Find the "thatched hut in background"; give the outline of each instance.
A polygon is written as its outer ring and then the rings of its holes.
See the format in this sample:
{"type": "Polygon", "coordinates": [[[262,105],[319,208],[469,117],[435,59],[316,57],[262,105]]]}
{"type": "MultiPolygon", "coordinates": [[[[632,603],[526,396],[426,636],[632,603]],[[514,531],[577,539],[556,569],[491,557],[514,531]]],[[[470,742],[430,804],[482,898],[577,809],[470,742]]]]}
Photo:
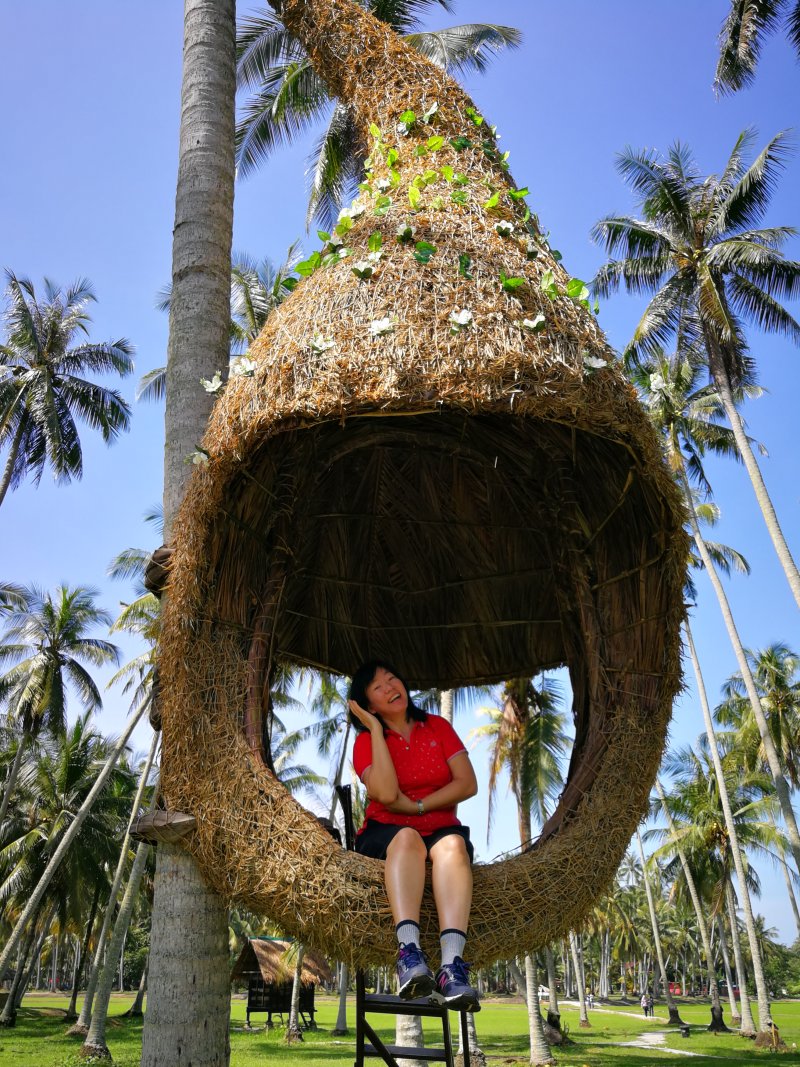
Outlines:
{"type": "MultiPolygon", "coordinates": [[[[231,973],[231,983],[248,983],[246,1018],[249,1028],[251,1013],[267,1013],[266,1028],[272,1028],[272,1014],[289,1014],[292,992],[294,965],[291,953],[292,941],[270,938],[253,938],[246,941],[231,973]]],[[[333,976],[325,959],[307,949],[303,959],[299,1012],[305,1029],[314,1028],[314,997],[316,985],[332,982],[333,976]]]]}

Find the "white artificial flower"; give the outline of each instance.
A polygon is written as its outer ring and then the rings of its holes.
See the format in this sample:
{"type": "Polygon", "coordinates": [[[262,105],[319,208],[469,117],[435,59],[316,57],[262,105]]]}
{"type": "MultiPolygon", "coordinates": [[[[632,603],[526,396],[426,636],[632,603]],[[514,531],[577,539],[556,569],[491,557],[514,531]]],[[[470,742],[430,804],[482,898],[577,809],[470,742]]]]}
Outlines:
{"type": "Polygon", "coordinates": [[[650,388],[652,392],[662,391],[666,386],[665,380],[661,374],[656,372],[650,375],[650,388]]]}
{"type": "Polygon", "coordinates": [[[545,317],[542,313],[538,313],[533,319],[526,318],[521,321],[521,325],[523,329],[533,332],[538,332],[544,328],[546,321],[545,317]]]}
{"type": "Polygon", "coordinates": [[[370,262],[377,265],[381,260],[383,256],[383,250],[379,249],[368,253],[367,259],[370,262]]]}
{"type": "Polygon", "coordinates": [[[354,221],[364,213],[364,207],[358,204],[354,204],[349,208],[342,208],[338,217],[338,221],[348,218],[354,221]]]}
{"type": "Polygon", "coordinates": [[[455,334],[460,332],[473,324],[474,320],[473,313],[467,309],[455,310],[450,313],[449,320],[451,328],[451,332],[455,334]]]}
{"type": "Polygon", "coordinates": [[[608,364],[606,360],[592,356],[587,352],[583,352],[582,357],[583,363],[586,368],[592,370],[597,370],[607,366],[608,364]]]}
{"type": "Polygon", "coordinates": [[[385,192],[389,190],[392,186],[391,179],[387,178],[381,178],[377,180],[376,185],[377,189],[381,192],[385,192]]]}
{"type": "Polygon", "coordinates": [[[331,338],[326,338],[322,333],[315,333],[312,338],[310,344],[312,351],[317,354],[322,354],[335,347],[335,341],[331,338]]]}
{"type": "Polygon", "coordinates": [[[394,316],[388,316],[377,320],[373,320],[370,324],[369,329],[373,337],[377,337],[392,333],[394,332],[396,320],[394,316]]]}
{"type": "Polygon", "coordinates": [[[210,456],[207,451],[201,448],[197,448],[187,457],[187,461],[191,461],[192,465],[203,466],[208,465],[210,456]]]}
{"type": "Polygon", "coordinates": [[[252,376],[256,368],[256,361],[245,355],[236,357],[231,361],[230,368],[231,375],[236,376],[252,376]]]}
{"type": "Polygon", "coordinates": [[[416,227],[408,222],[403,222],[398,227],[396,231],[396,236],[402,240],[409,241],[413,238],[416,233],[416,227]]]}
{"type": "Polygon", "coordinates": [[[364,280],[370,278],[374,272],[374,264],[368,260],[358,260],[351,268],[354,274],[360,279],[364,280]]]}
{"type": "Polygon", "coordinates": [[[220,371],[216,371],[212,379],[207,379],[201,378],[200,382],[206,392],[214,394],[219,391],[224,384],[222,380],[220,371]]]}
{"type": "Polygon", "coordinates": [[[495,229],[498,234],[502,237],[508,237],[513,233],[514,229],[513,223],[506,220],[501,220],[496,224],[495,229]]]}

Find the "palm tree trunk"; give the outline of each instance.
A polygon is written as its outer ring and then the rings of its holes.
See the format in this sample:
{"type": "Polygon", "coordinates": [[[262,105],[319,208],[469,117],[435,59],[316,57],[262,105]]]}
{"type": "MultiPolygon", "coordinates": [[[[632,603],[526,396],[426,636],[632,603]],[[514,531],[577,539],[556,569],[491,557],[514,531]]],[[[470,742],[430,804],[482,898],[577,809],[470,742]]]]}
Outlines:
{"type": "MultiPolygon", "coordinates": [[[[788,896],[792,910],[798,936],[800,939],[800,913],[789,870],[782,845],[778,844],[778,849],[781,868],[786,886],[788,896]]],[[[770,813],[769,819],[773,827],[777,826],[773,817],[770,813]]]]}
{"type": "MultiPolygon", "coordinates": [[[[227,365],[229,357],[230,269],[233,216],[236,34],[235,0],[184,0],[184,46],[179,161],[173,246],[172,283],[166,387],[166,427],[164,481],[164,513],[167,538],[189,475],[185,462],[203,436],[212,400],[197,384],[201,377],[212,378],[216,369],[227,365]]],[[[181,1061],[196,1067],[226,1067],[230,1057],[227,910],[224,900],[207,890],[194,859],[180,847],[160,845],[157,851],[154,910],[148,1005],[143,1032],[142,1067],[151,1067],[181,1061]]]]}
{"type": "Polygon", "coordinates": [[[5,820],[10,800],[15,789],[21,766],[23,754],[31,735],[29,731],[23,731],[18,744],[13,761],[11,766],[0,806],[0,826],[5,820]]]}
{"type": "Polygon", "coordinates": [[[714,588],[733,649],[764,747],[765,754],[776,789],[796,868],[800,872],[800,833],[786,780],[744,649],[735,624],[728,599],[703,539],[695,513],[685,468],[681,467],[680,473],[694,539],[703,563],[714,588]]]}
{"type": "Polygon", "coordinates": [[[668,1025],[684,1025],[670,990],[657,918],[653,893],[646,865],[646,861],[641,836],[637,827],[636,834],[642,866],[642,871],[653,935],[656,954],[668,1010],[668,1025]]]}
{"type": "Polygon", "coordinates": [[[119,909],[106,955],[105,963],[98,982],[93,1008],[90,1027],[82,1048],[83,1057],[111,1058],[105,1039],[106,1024],[109,1004],[118,965],[121,959],[124,941],[127,931],[151,846],[148,842],[140,842],[137,848],[126,891],[119,909]]]}
{"type": "MultiPolygon", "coordinates": [[[[703,945],[706,961],[709,989],[711,1000],[711,1022],[708,1029],[713,1032],[727,1032],[728,1028],[725,1024],[720,1000],[709,931],[697,889],[685,852],[677,843],[675,828],[660,781],[656,779],[655,786],[661,801],[663,812],[680,861],[695,913],[696,921],[703,945]]],[[[685,968],[684,964],[683,992],[686,993],[685,968]]]]}
{"type": "Polygon", "coordinates": [[[298,1041],[304,1041],[299,1021],[299,1005],[302,980],[302,972],[305,949],[304,945],[298,943],[293,982],[289,1018],[285,1036],[287,1043],[292,1043],[298,1041]]]}
{"type": "MultiPolygon", "coordinates": [[[[398,1015],[396,1019],[396,1030],[395,1039],[398,1046],[409,1048],[422,1048],[424,1044],[421,1017],[409,1015],[398,1015]]],[[[400,1057],[397,1061],[399,1067],[418,1067],[419,1061],[400,1057]]]]}
{"type": "Polygon", "coordinates": [[[440,695],[440,713],[443,718],[452,725],[453,724],[454,702],[454,694],[453,690],[443,690],[440,695]]]}
{"type": "Polygon", "coordinates": [[[143,1014],[143,1007],[147,984],[147,979],[149,964],[149,953],[145,963],[140,980],[135,1000],[127,1012],[123,1013],[126,1017],[141,1017],[143,1014]]]}
{"type": "Polygon", "coordinates": [[[348,1034],[347,1019],[347,994],[349,979],[349,973],[347,963],[341,963],[339,973],[339,1002],[337,1018],[335,1027],[332,1032],[332,1036],[344,1036],[348,1034]]]}
{"type": "Polygon", "coordinates": [[[588,1028],[591,1026],[586,1005],[585,992],[585,984],[582,961],[579,957],[578,951],[577,938],[574,932],[570,930],[569,935],[569,943],[575,974],[578,998],[579,1002],[579,1026],[582,1028],[588,1028]]]}
{"type": "MultiPolygon", "coordinates": [[[[723,809],[730,845],[730,850],[737,876],[752,960],[759,1007],[759,1027],[761,1032],[767,1032],[770,1024],[769,1000],[756,933],[749,892],[747,886],[744,864],[729,798],[706,691],[690,628],[686,621],[684,629],[696,677],[709,747],[717,779],[721,805],[723,809]]],[[[744,1027],[744,997],[742,997],[743,1021],[744,1027]]]]}
{"type": "Polygon", "coordinates": [[[36,915],[31,922],[18,957],[15,975],[7,995],[6,1001],[0,1016],[0,1027],[5,1028],[15,1027],[17,1011],[17,1005],[20,992],[23,988],[23,982],[26,975],[26,965],[30,954],[33,948],[36,934],[36,915]]]}
{"type": "Polygon", "coordinates": [[[730,382],[718,347],[707,334],[706,338],[709,354],[709,365],[715,383],[717,387],[740,454],[751,481],[764,521],[795,600],[800,608],[800,573],[787,544],[757,461],[746,433],[732,393],[730,382]]]}
{"type": "Polygon", "coordinates": [[[95,992],[103,963],[107,940],[112,921],[128,855],[130,840],[130,829],[133,822],[138,816],[150,771],[154,760],[159,738],[158,734],[154,733],[147,759],[141,775],[132,806],[130,819],[123,840],[100,932],[95,949],[95,953],[79,1018],[67,1032],[69,1035],[86,1037],[89,1031],[95,992]]]}
{"type": "Polygon", "coordinates": [[[11,448],[4,470],[2,481],[0,484],[0,504],[1,506],[8,489],[21,444],[23,434],[25,427],[25,420],[21,419],[13,440],[11,448]]]}
{"type": "Polygon", "coordinates": [[[525,967],[527,1006],[529,1023],[530,1065],[539,1065],[550,1064],[555,1062],[545,1038],[538,993],[538,971],[535,958],[529,953],[525,958],[525,967]]]}
{"type": "Polygon", "coordinates": [[[716,923],[720,944],[720,948],[723,960],[723,965],[728,991],[728,995],[731,1012],[731,1021],[734,1026],[741,1027],[741,1014],[736,1002],[734,991],[734,982],[728,954],[727,943],[722,915],[716,914],[716,923]]]}
{"type": "Polygon", "coordinates": [[[561,1030],[556,978],[555,959],[552,947],[549,943],[545,948],[545,953],[549,992],[549,999],[547,1015],[547,1023],[556,1030],[560,1032],[561,1030]]]}
{"type": "Polygon", "coordinates": [[[35,914],[55,872],[82,826],[97,797],[102,791],[132,733],[149,704],[149,696],[142,703],[131,718],[126,729],[111,751],[96,781],[58,845],[13,930],[0,956],[0,981],[5,973],[11,959],[33,914],[35,914]]]}
{"type": "MultiPolygon", "coordinates": [[[[94,893],[88,919],[86,924],[83,942],[78,950],[78,958],[82,962],[86,957],[98,907],[102,886],[98,883],[94,893]]],[[[64,1021],[72,1021],[77,1020],[76,1006],[82,968],[76,964],[73,985],[72,994],[64,1021]]]]}
{"type": "Polygon", "coordinates": [[[741,1022],[740,1031],[743,1035],[752,1036],[755,1032],[755,1026],[750,1007],[749,995],[746,987],[747,977],[742,954],[739,934],[735,901],[732,887],[729,877],[726,882],[725,891],[730,930],[739,990],[741,1022]]]}
{"type": "Polygon", "coordinates": [[[15,1007],[19,1011],[24,994],[28,987],[32,974],[35,965],[37,969],[37,989],[39,980],[40,968],[40,957],[49,926],[57,906],[52,905],[47,914],[45,920],[41,923],[33,951],[29,959],[27,971],[17,995],[15,1007]]]}

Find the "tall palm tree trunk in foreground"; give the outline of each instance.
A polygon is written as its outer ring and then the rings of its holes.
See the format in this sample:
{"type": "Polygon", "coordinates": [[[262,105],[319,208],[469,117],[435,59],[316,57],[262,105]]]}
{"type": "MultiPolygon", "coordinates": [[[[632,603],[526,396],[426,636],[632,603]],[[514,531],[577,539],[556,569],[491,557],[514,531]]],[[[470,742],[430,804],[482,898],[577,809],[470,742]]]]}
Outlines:
{"type": "Polygon", "coordinates": [[[95,921],[102,889],[102,885],[98,883],[94,894],[90,911],[85,928],[84,938],[78,950],[73,982],[71,999],[65,1017],[65,1021],[73,1021],[78,1019],[76,1007],[81,975],[84,970],[83,963],[88,953],[90,940],[95,921]]]}
{"type": "Polygon", "coordinates": [[[285,1036],[287,1043],[298,1041],[304,1041],[300,1024],[300,1016],[299,1005],[302,980],[302,973],[305,948],[303,944],[298,944],[293,980],[289,1018],[285,1036]]]}
{"type": "MultiPolygon", "coordinates": [[[[718,986],[709,930],[695,882],[685,852],[677,843],[675,828],[660,781],[656,779],[655,786],[661,801],[663,812],[680,860],[687,886],[694,909],[696,920],[702,943],[706,961],[709,990],[711,1001],[711,1022],[708,1029],[717,1032],[728,1031],[724,1021],[718,986]]],[[[686,987],[684,980],[683,989],[685,994],[686,987]]]]}
{"type": "Polygon", "coordinates": [[[735,984],[730,964],[723,918],[719,912],[715,918],[718,933],[723,965],[728,992],[728,997],[731,1010],[731,1018],[732,1024],[740,1028],[742,1023],[741,1013],[737,1006],[734,991],[735,984]]]}
{"type": "MultiPolygon", "coordinates": [[[[759,1028],[761,1032],[768,1032],[771,1020],[768,995],[756,933],[743,859],[731,807],[704,682],[690,628],[685,621],[684,630],[695,673],[710,752],[716,775],[721,805],[723,809],[733,862],[736,872],[750,948],[759,1007],[759,1028]]],[[[742,1031],[745,1032],[745,995],[740,974],[740,987],[742,991],[742,1031]]]]}
{"type": "Polygon", "coordinates": [[[710,331],[706,329],[706,339],[709,356],[709,366],[715,383],[717,387],[741,457],[749,476],[770,537],[798,607],[800,607],[800,572],[791,554],[751,445],[741,419],[731,388],[730,382],[719,347],[711,335],[710,331]]]}
{"type": "Polygon", "coordinates": [[[669,987],[669,982],[665,964],[653,893],[648,873],[641,835],[637,829],[636,834],[642,866],[642,874],[645,887],[656,955],[668,1010],[668,1025],[684,1025],[669,987]]]}
{"type": "MultiPolygon", "coordinates": [[[[201,440],[210,409],[210,398],[199,385],[200,377],[212,378],[216,370],[227,365],[229,355],[230,281],[234,170],[235,0],[185,0],[183,71],[178,176],[174,233],[167,375],[164,504],[167,537],[186,486],[187,459],[201,440]]],[[[228,1024],[230,1000],[228,957],[227,910],[222,899],[207,888],[193,859],[179,846],[160,844],[157,850],[148,997],[143,1036],[141,1067],[228,1067],[230,1052],[228,1024]]]]}
{"type": "MultiPolygon", "coordinates": [[[[747,980],[738,928],[736,906],[732,887],[728,878],[725,889],[726,905],[728,914],[732,945],[739,989],[741,1022],[740,1029],[742,1033],[749,1036],[755,1032],[755,1026],[751,1012],[749,995],[747,991],[747,980]]],[[[720,929],[724,924],[720,922],[720,929]]]]}
{"type": "Polygon", "coordinates": [[[796,868],[800,872],[800,833],[785,776],[761,702],[749,663],[737,629],[726,593],[701,533],[693,504],[691,490],[685,468],[681,466],[680,475],[688,509],[693,538],[705,568],[714,588],[746,691],[760,734],[766,758],[775,786],[796,868]]]}

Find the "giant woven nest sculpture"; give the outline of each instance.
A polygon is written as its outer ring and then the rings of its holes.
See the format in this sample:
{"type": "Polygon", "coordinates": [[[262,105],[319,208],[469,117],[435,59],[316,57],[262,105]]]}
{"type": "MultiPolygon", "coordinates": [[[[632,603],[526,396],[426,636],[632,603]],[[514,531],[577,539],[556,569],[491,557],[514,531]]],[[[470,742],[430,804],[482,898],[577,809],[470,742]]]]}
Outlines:
{"type": "MultiPolygon", "coordinates": [[[[680,503],[648,423],[588,309],[564,293],[570,278],[553,256],[513,183],[493,135],[456,84],[351,0],[284,0],[283,17],[372,146],[367,177],[345,233],[346,259],[329,246],[323,263],[272,316],[253,350],[255,373],[232,378],[215,408],[204,443],[210,461],[196,470],[175,527],[172,576],[162,638],[163,788],[170,807],[196,815],[198,828],[186,841],[212,885],[325,953],[356,964],[390,958],[395,943],[379,863],[341,850],[270,774],[260,752],[261,723],[276,658],[349,674],[364,657],[389,656],[418,687],[494,682],[567,663],[574,691],[576,738],[564,795],[538,841],[524,854],[477,868],[469,954],[478,963],[537,947],[578,923],[609,882],[648,800],[680,674],[678,638],[685,554],[680,503]],[[379,249],[381,253],[359,279],[352,267],[379,249]]],[[[437,928],[431,899],[426,899],[422,936],[431,948],[437,928]]]]}

